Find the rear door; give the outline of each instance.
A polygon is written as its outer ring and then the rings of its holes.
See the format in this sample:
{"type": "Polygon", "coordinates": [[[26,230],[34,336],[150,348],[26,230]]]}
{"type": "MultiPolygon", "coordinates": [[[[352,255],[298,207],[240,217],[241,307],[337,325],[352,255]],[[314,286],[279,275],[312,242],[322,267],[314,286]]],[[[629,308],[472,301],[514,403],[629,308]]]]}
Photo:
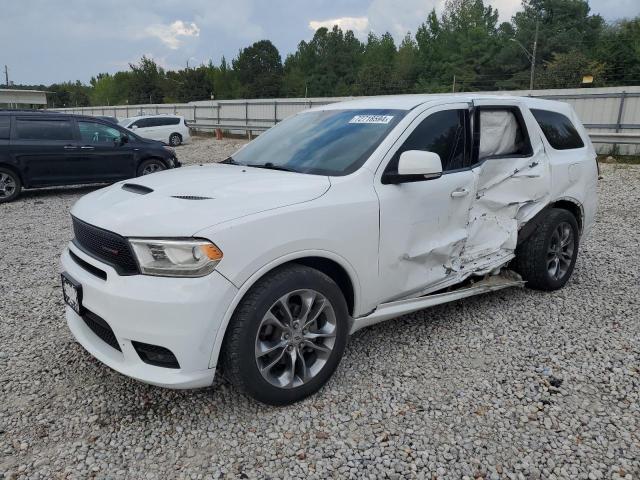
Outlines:
{"type": "Polygon", "coordinates": [[[60,185],[77,182],[81,175],[78,165],[81,159],[73,118],[57,117],[47,114],[30,115],[16,115],[12,127],[12,138],[10,147],[11,155],[25,176],[25,183],[30,186],[60,185]]]}
{"type": "Polygon", "coordinates": [[[474,165],[473,170],[477,178],[477,192],[469,216],[468,236],[463,255],[463,262],[468,270],[478,271],[503,262],[512,257],[516,246],[519,226],[543,208],[549,195],[550,185],[549,162],[532,116],[527,108],[512,100],[484,99],[474,101],[473,127],[474,145],[473,159],[474,165]]]}
{"type": "Polygon", "coordinates": [[[80,150],[83,160],[83,167],[91,181],[110,182],[135,176],[134,148],[127,142],[123,142],[122,138],[126,133],[116,127],[89,120],[77,120],[80,142],[80,150]]]}

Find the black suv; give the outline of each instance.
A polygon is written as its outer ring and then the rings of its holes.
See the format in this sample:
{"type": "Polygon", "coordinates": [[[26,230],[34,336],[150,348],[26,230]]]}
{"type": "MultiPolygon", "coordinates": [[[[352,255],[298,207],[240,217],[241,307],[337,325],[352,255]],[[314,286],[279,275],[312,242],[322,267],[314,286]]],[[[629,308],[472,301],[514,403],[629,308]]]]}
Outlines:
{"type": "Polygon", "coordinates": [[[28,188],[92,183],[109,183],[180,166],[173,149],[158,141],[144,139],[117,125],[92,117],[46,112],[9,110],[0,111],[0,203],[11,201],[18,196],[22,188],[28,188]]]}

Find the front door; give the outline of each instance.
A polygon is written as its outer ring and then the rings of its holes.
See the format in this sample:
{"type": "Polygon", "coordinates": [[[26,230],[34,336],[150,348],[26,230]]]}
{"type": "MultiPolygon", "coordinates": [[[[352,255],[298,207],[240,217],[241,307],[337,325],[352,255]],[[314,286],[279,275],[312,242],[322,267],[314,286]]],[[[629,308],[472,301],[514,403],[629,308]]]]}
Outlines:
{"type": "Polygon", "coordinates": [[[106,182],[111,182],[135,176],[135,164],[133,147],[128,143],[121,140],[125,132],[113,126],[87,120],[78,120],[78,127],[80,139],[79,143],[87,178],[93,181],[106,182]]]}
{"type": "Polygon", "coordinates": [[[420,150],[438,153],[443,164],[443,174],[440,178],[397,184],[385,184],[377,179],[375,187],[380,201],[380,228],[379,265],[380,285],[384,291],[381,296],[388,301],[415,295],[455,281],[463,266],[459,260],[466,243],[468,215],[475,195],[475,176],[469,165],[471,144],[469,132],[469,105],[465,103],[442,106],[428,110],[418,117],[397,142],[398,148],[390,152],[384,160],[381,168],[390,172],[397,171],[398,160],[401,153],[408,150],[420,150]]]}

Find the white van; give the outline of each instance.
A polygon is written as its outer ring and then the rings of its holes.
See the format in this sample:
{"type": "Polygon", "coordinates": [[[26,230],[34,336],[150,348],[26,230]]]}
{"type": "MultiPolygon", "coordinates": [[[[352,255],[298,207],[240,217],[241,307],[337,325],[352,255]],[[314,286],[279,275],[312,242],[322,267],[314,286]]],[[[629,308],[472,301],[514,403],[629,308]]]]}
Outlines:
{"type": "Polygon", "coordinates": [[[177,146],[188,142],[190,139],[189,129],[183,117],[171,115],[155,115],[153,116],[141,116],[126,118],[118,123],[119,125],[133,131],[141,137],[165,142],[172,146],[177,146]]]}

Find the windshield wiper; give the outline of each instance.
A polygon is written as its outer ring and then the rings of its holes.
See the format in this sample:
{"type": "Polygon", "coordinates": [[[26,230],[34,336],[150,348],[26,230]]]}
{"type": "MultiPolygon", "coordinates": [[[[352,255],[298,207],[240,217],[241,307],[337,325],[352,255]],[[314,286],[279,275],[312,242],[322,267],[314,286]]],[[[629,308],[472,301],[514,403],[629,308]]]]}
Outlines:
{"type": "Polygon", "coordinates": [[[229,157],[219,163],[223,164],[236,165],[241,165],[230,156],[229,157]]]}
{"type": "Polygon", "coordinates": [[[276,165],[271,162],[267,162],[263,164],[248,164],[245,166],[251,167],[268,169],[275,170],[300,173],[298,171],[284,166],[276,165]]]}

